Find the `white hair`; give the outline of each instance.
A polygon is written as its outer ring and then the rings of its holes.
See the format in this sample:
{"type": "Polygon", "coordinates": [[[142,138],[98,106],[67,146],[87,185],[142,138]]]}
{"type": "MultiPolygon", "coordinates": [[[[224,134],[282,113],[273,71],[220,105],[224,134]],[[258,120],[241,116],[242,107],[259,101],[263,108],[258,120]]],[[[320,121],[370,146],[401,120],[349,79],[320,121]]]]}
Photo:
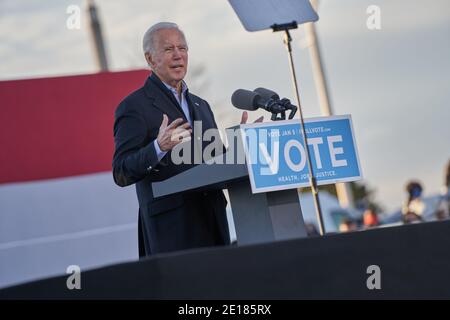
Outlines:
{"type": "Polygon", "coordinates": [[[186,43],[186,39],[185,36],[183,32],[176,23],[168,22],[159,22],[150,27],[145,33],[143,37],[143,48],[144,54],[149,53],[153,54],[155,51],[155,38],[156,32],[162,29],[175,29],[179,31],[186,43]]]}

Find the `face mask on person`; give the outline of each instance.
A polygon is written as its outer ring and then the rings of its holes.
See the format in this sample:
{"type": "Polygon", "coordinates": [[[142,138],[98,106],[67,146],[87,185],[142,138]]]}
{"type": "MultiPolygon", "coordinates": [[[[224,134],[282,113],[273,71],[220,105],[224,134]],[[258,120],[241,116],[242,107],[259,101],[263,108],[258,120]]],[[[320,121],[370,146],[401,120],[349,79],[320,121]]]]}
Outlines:
{"type": "Polygon", "coordinates": [[[418,198],[420,197],[422,192],[421,188],[417,187],[415,189],[414,187],[411,191],[411,197],[414,198],[418,198]]]}

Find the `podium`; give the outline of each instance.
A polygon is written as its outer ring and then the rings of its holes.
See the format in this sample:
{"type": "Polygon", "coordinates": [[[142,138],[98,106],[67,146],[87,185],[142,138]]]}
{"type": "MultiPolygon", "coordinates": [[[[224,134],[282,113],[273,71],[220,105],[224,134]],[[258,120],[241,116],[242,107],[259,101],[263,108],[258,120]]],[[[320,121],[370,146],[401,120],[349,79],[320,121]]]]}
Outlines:
{"type": "MultiPolygon", "coordinates": [[[[301,210],[297,189],[285,190],[253,194],[251,188],[246,164],[225,164],[211,163],[213,164],[202,163],[164,181],[152,183],[154,198],[178,193],[193,192],[199,192],[211,190],[228,189],[238,245],[264,243],[282,240],[307,237],[301,210]]],[[[220,156],[225,157],[226,153],[220,156]]]]}

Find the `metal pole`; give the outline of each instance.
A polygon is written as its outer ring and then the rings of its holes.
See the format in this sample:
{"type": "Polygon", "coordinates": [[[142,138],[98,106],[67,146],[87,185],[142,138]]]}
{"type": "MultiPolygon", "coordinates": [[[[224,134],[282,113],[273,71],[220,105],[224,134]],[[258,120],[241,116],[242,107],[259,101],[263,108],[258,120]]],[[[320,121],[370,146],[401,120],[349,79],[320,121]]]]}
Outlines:
{"type": "MultiPolygon", "coordinates": [[[[313,75],[319,100],[319,103],[322,115],[329,116],[333,114],[330,102],[329,92],[321,57],[320,46],[318,42],[314,23],[305,23],[305,30],[311,59],[313,75]]],[[[351,189],[350,188],[350,184],[346,183],[337,183],[335,185],[338,199],[341,207],[345,207],[354,206],[354,201],[351,189]]],[[[311,0],[311,4],[316,11],[318,5],[316,0],[311,0]]]]}
{"type": "Polygon", "coordinates": [[[301,127],[307,160],[309,171],[309,180],[311,189],[313,196],[316,213],[317,218],[319,226],[320,234],[324,235],[325,232],[322,214],[319,198],[317,184],[316,179],[313,172],[309,150],[307,142],[302,109],[300,99],[297,81],[293,59],[292,54],[292,50],[291,43],[292,39],[288,29],[286,29],[285,32],[284,42],[287,48],[289,57],[290,64],[296,97],[300,118],[301,127]]]}
{"type": "Polygon", "coordinates": [[[93,0],[87,0],[87,8],[89,20],[89,27],[91,38],[92,45],[94,49],[96,60],[97,65],[100,71],[108,71],[108,64],[107,60],[105,47],[101,29],[101,24],[98,15],[96,6],[93,0]]]}

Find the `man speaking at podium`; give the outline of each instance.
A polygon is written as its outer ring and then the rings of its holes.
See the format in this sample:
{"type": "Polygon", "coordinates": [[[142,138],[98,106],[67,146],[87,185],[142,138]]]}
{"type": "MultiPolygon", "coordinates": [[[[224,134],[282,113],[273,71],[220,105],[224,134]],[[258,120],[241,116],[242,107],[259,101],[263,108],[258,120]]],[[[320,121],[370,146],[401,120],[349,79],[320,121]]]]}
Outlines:
{"type": "Polygon", "coordinates": [[[140,256],[206,246],[225,245],[230,243],[226,211],[226,200],[221,190],[195,193],[176,194],[159,198],[153,198],[152,182],[164,180],[192,167],[192,164],[175,165],[171,158],[171,150],[178,144],[190,139],[194,121],[202,121],[202,131],[217,127],[211,108],[206,101],[190,93],[183,79],[186,75],[188,62],[188,46],[183,33],[175,23],[161,22],[148,29],[143,38],[143,46],[145,58],[152,70],[152,74],[146,81],[143,87],[132,93],[121,102],[115,113],[114,133],[115,147],[113,162],[113,174],[115,182],[122,187],[135,184],[139,203],[139,252],[140,256]],[[172,138],[178,135],[177,139],[172,138]]]}

